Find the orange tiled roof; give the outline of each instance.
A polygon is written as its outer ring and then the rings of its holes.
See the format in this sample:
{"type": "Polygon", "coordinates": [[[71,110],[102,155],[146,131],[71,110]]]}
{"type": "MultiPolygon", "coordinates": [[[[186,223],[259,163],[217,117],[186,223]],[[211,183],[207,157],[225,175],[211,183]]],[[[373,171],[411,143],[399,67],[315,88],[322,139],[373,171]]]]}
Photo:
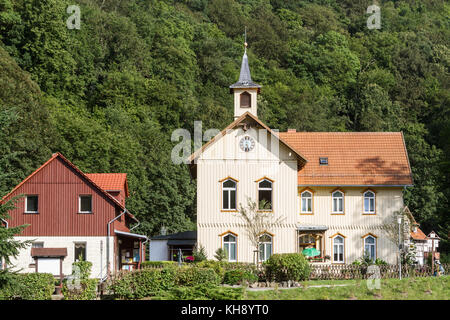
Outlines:
{"type": "Polygon", "coordinates": [[[334,185],[338,186],[349,185],[413,185],[412,176],[407,153],[402,133],[397,132],[285,132],[280,133],[280,137],[309,160],[306,164],[298,173],[298,185],[334,185]],[[328,157],[328,165],[319,165],[319,157],[328,157]]]}
{"type": "Polygon", "coordinates": [[[119,191],[125,188],[126,196],[129,196],[128,192],[127,177],[127,173],[94,173],[90,174],[86,174],[91,180],[101,188],[107,191],[119,191]]]}
{"type": "Polygon", "coordinates": [[[418,228],[417,227],[416,232],[412,232],[410,233],[412,238],[415,240],[427,240],[428,238],[422,231],[422,230],[418,228]]]}

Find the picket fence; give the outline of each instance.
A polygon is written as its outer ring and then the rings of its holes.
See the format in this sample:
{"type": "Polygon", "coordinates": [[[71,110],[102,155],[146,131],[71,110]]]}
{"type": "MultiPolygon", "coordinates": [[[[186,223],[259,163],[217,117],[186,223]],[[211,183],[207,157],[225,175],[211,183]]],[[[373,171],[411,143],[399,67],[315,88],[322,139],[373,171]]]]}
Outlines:
{"type": "MultiPolygon", "coordinates": [[[[311,270],[310,279],[328,280],[343,279],[356,279],[379,278],[383,279],[392,278],[399,278],[399,265],[383,265],[367,267],[368,266],[348,265],[317,265],[311,264],[311,270]]],[[[402,277],[425,277],[433,275],[431,266],[426,265],[422,266],[402,266],[402,277]]],[[[450,264],[442,264],[446,274],[450,264]]],[[[434,270],[436,273],[436,268],[434,270]]]]}

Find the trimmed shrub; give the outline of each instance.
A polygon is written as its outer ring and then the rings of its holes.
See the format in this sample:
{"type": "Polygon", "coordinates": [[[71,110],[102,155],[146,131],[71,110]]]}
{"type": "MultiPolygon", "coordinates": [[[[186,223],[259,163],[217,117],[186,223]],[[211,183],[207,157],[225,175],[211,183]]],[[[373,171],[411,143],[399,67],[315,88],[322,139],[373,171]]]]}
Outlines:
{"type": "Polygon", "coordinates": [[[161,293],[161,295],[156,297],[156,299],[173,300],[242,300],[244,292],[244,288],[230,288],[214,286],[206,285],[204,284],[191,287],[180,287],[174,288],[167,292],[161,293]]]}
{"type": "Polygon", "coordinates": [[[196,264],[197,267],[202,268],[208,268],[213,269],[215,273],[219,276],[220,282],[222,282],[225,274],[226,269],[225,268],[226,262],[217,261],[213,260],[205,260],[196,264]]]}
{"type": "Polygon", "coordinates": [[[118,298],[129,299],[138,299],[156,295],[162,291],[170,289],[175,286],[176,270],[175,268],[156,269],[149,268],[145,269],[122,273],[114,277],[109,284],[108,289],[113,291],[118,298]]]}
{"type": "Polygon", "coordinates": [[[141,267],[144,268],[158,268],[173,267],[177,266],[177,262],[173,261],[145,261],[141,263],[141,267]]]}
{"type": "Polygon", "coordinates": [[[0,289],[0,299],[5,300],[51,300],[51,297],[55,289],[55,279],[53,275],[46,273],[29,273],[25,274],[17,274],[14,276],[15,280],[13,284],[0,289]]]}
{"type": "Polygon", "coordinates": [[[246,283],[253,283],[257,281],[258,281],[258,276],[255,274],[246,270],[240,269],[235,269],[233,270],[229,270],[225,272],[223,280],[223,283],[231,285],[234,285],[246,283]]]}
{"type": "Polygon", "coordinates": [[[220,284],[221,280],[220,278],[214,270],[210,268],[201,268],[197,266],[191,267],[182,267],[177,270],[176,279],[176,284],[180,286],[194,286],[203,284],[218,285],[220,284]]]}
{"type": "Polygon", "coordinates": [[[286,254],[273,254],[264,264],[266,275],[269,280],[274,280],[279,282],[291,280],[292,281],[297,281],[304,280],[308,279],[311,271],[308,261],[305,259],[304,255],[297,253],[288,253],[286,254]]]}

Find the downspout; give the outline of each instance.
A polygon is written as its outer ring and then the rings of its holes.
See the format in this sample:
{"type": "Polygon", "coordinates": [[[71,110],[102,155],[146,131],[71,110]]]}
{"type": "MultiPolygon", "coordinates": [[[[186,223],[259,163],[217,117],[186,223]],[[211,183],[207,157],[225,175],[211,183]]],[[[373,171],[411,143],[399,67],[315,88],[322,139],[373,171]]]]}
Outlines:
{"type": "Polygon", "coordinates": [[[111,223],[112,223],[118,219],[127,212],[127,209],[125,208],[122,213],[114,218],[110,221],[108,222],[107,227],[107,231],[106,254],[106,260],[107,272],[107,276],[105,277],[109,277],[110,275],[110,233],[111,235],[110,227],[111,223]]]}
{"type": "Polygon", "coordinates": [[[145,241],[142,244],[141,255],[141,259],[139,260],[145,261],[144,257],[145,253],[146,244],[149,240],[148,236],[145,241]]]}
{"type": "MultiPolygon", "coordinates": [[[[8,221],[4,219],[0,218],[0,220],[4,222],[5,224],[5,228],[8,229],[9,225],[8,221]]],[[[3,259],[3,257],[0,261],[0,270],[3,270],[5,266],[4,267],[3,259]]]]}

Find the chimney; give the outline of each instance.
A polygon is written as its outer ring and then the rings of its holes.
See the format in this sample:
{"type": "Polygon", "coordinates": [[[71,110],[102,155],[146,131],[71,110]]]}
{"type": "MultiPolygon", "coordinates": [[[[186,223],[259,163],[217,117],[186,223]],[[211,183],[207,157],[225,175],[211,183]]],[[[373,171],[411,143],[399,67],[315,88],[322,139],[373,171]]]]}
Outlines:
{"type": "Polygon", "coordinates": [[[295,134],[296,130],[297,129],[288,129],[287,132],[294,132],[295,134]]]}

